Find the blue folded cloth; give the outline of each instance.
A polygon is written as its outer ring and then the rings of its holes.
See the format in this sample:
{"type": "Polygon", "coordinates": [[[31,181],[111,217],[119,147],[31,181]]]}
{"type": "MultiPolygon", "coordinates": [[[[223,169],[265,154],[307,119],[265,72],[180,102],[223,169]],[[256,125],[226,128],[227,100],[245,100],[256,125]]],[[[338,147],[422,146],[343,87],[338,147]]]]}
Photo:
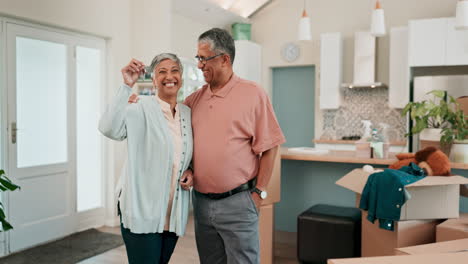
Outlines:
{"type": "Polygon", "coordinates": [[[368,179],[363,190],[359,208],[368,211],[367,219],[374,224],[375,219],[379,219],[379,227],[384,229],[394,231],[394,221],[400,220],[401,208],[410,197],[409,193],[405,191],[405,186],[420,180],[426,177],[425,171],[413,162],[409,166],[405,166],[398,170],[390,169],[385,169],[384,171],[371,174],[368,179]]]}

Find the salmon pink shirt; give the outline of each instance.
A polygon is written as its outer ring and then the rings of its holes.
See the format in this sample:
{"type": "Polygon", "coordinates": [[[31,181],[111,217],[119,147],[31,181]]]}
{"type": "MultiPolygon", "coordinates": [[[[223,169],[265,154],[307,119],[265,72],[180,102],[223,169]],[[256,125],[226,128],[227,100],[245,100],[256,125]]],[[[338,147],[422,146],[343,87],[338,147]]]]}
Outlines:
{"type": "Polygon", "coordinates": [[[208,84],[191,95],[185,100],[185,104],[192,109],[192,124],[194,140],[193,165],[194,173],[194,189],[203,193],[222,193],[235,188],[256,177],[259,169],[260,154],[285,142],[285,138],[276,119],[271,103],[267,94],[258,84],[240,78],[233,74],[228,83],[214,94],[208,84]]]}

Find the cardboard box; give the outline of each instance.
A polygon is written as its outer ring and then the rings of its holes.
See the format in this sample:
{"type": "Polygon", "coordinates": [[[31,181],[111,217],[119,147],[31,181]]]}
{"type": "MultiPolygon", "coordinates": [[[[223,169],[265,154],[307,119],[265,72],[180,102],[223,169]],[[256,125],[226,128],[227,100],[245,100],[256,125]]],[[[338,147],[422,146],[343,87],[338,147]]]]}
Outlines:
{"type": "MultiPolygon", "coordinates": [[[[460,176],[452,176],[448,177],[440,176],[429,176],[419,181],[405,186],[408,192],[411,194],[412,198],[405,203],[401,208],[400,220],[440,219],[455,218],[459,218],[459,210],[460,184],[468,184],[468,178],[460,176]]],[[[366,183],[370,173],[366,172],[361,169],[355,169],[338,180],[336,184],[346,188],[355,192],[361,194],[366,183]]]]}
{"type": "Polygon", "coordinates": [[[395,254],[395,248],[405,247],[431,243],[435,242],[436,231],[436,227],[442,220],[419,220],[399,221],[395,222],[394,231],[385,230],[380,228],[377,220],[373,224],[367,220],[367,212],[363,211],[362,218],[361,256],[365,257],[376,256],[389,256],[395,254]]]}
{"type": "Polygon", "coordinates": [[[450,253],[436,254],[414,255],[391,256],[383,257],[355,258],[333,259],[329,259],[327,263],[330,264],[466,264],[468,259],[468,252],[462,252],[458,253],[450,253]]]}
{"type": "Polygon", "coordinates": [[[436,229],[436,241],[438,242],[454,240],[468,238],[468,213],[460,214],[460,218],[456,219],[450,219],[438,225],[436,229]]]}
{"type": "Polygon", "coordinates": [[[280,192],[281,186],[281,152],[282,151],[278,150],[276,155],[272,173],[270,180],[266,188],[266,190],[268,194],[266,199],[262,201],[262,206],[278,203],[281,199],[281,190],[280,192]]]}
{"type": "Polygon", "coordinates": [[[274,218],[274,209],[272,204],[269,205],[263,205],[260,207],[259,218],[259,224],[260,246],[260,256],[261,261],[260,264],[273,264],[273,238],[274,224],[273,226],[274,218]]]}
{"type": "Polygon", "coordinates": [[[275,160],[271,178],[268,185],[266,189],[268,196],[262,203],[259,214],[259,227],[261,264],[269,264],[273,263],[273,243],[274,221],[274,204],[280,201],[281,173],[281,151],[278,150],[275,160]]]}
{"type": "Polygon", "coordinates": [[[449,253],[464,252],[468,252],[468,239],[458,239],[460,240],[455,240],[428,244],[424,245],[410,247],[400,248],[395,249],[395,255],[405,255],[428,254],[449,253]]]}

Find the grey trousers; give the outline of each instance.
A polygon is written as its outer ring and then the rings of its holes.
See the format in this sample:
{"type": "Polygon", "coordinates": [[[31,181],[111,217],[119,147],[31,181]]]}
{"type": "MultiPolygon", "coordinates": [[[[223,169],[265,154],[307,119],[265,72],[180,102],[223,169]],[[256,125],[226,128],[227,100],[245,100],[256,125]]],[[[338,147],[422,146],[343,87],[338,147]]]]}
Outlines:
{"type": "Polygon", "coordinates": [[[196,242],[201,264],[260,264],[259,247],[258,213],[249,191],[244,191],[223,199],[217,200],[210,199],[194,191],[193,196],[194,215],[196,242]]]}

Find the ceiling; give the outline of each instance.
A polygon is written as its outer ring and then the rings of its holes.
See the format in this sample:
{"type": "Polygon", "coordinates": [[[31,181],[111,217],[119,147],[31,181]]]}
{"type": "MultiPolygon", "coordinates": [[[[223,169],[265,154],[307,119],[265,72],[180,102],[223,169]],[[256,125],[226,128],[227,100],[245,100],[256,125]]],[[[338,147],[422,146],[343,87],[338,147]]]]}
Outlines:
{"type": "Polygon", "coordinates": [[[248,23],[249,21],[248,17],[252,16],[257,11],[272,1],[273,0],[175,0],[171,2],[173,11],[180,14],[197,21],[219,27],[224,27],[236,23],[248,23]]]}
{"type": "Polygon", "coordinates": [[[253,15],[256,11],[260,9],[273,0],[208,0],[208,1],[213,3],[240,16],[247,18],[248,18],[253,15]]]}

